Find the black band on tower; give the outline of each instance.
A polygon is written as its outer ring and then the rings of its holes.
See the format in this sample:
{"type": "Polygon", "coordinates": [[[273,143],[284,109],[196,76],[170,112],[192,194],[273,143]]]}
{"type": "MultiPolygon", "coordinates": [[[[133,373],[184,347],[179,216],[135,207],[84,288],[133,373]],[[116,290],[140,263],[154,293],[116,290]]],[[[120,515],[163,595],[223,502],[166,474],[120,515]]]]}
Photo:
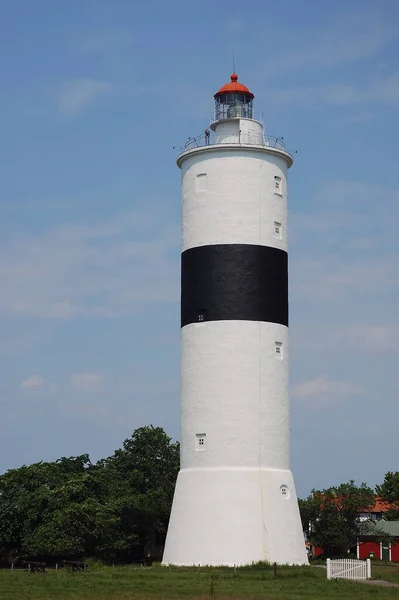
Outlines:
{"type": "Polygon", "coordinates": [[[222,320],[244,320],[272,322],[288,326],[288,257],[287,252],[273,247],[244,244],[219,244],[192,248],[182,253],[181,285],[181,326],[196,322],[222,320]]]}

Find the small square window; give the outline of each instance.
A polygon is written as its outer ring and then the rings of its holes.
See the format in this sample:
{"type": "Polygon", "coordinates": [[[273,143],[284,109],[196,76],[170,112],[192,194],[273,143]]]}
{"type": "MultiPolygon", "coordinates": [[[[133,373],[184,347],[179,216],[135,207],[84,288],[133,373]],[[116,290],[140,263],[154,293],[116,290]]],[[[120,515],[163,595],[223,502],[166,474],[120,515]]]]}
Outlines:
{"type": "Polygon", "coordinates": [[[202,322],[206,321],[206,317],[207,311],[206,309],[197,309],[196,312],[197,318],[197,322],[202,322]]]}
{"type": "Polygon", "coordinates": [[[197,175],[196,182],[196,190],[197,192],[206,191],[207,187],[207,175],[204,173],[202,173],[197,175]]]}
{"type": "Polygon", "coordinates": [[[280,488],[281,495],[286,499],[290,498],[289,497],[289,490],[287,486],[286,485],[282,485],[280,488]]]}
{"type": "Polygon", "coordinates": [[[278,239],[282,239],[282,224],[278,222],[274,222],[274,236],[278,239]]]}
{"type": "Polygon", "coordinates": [[[283,344],[280,342],[275,341],[275,352],[276,358],[281,359],[283,358],[283,344]]]}
{"type": "Polygon", "coordinates": [[[205,450],[206,448],[206,434],[204,433],[199,433],[201,434],[196,434],[196,450],[201,451],[205,450]]]}

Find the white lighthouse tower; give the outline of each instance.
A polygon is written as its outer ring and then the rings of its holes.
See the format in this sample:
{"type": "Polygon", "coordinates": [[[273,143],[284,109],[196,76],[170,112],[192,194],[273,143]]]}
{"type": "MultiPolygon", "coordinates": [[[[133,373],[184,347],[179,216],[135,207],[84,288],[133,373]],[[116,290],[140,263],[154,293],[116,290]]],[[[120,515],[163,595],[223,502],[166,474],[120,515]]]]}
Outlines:
{"type": "Polygon", "coordinates": [[[182,172],[182,265],[181,316],[182,338],[181,381],[181,461],[163,559],[164,564],[187,565],[242,565],[263,561],[291,564],[307,564],[307,557],[294,484],[289,465],[289,359],[288,336],[287,213],[287,171],[294,161],[280,140],[266,137],[262,124],[253,114],[253,95],[234,73],[230,82],[215,93],[215,112],[209,133],[189,141],[176,161],[182,172]]]}

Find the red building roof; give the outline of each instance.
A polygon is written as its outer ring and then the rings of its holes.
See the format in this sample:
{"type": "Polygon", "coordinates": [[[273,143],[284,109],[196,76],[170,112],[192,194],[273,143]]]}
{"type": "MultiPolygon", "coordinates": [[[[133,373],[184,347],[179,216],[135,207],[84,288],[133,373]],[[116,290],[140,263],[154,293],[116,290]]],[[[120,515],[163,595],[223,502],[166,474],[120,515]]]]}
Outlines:
{"type": "Polygon", "coordinates": [[[243,93],[249,95],[253,100],[254,96],[246,86],[238,82],[238,76],[235,72],[231,76],[231,82],[222,86],[219,90],[214,96],[215,98],[223,94],[236,93],[243,93]]]}
{"type": "Polygon", "coordinates": [[[366,509],[362,512],[369,512],[374,513],[381,512],[383,513],[388,511],[391,507],[392,506],[388,503],[383,501],[378,498],[376,498],[376,502],[374,507],[366,509]]]}
{"type": "MultiPolygon", "coordinates": [[[[368,507],[365,507],[359,512],[364,513],[384,513],[388,511],[392,506],[391,504],[383,501],[377,497],[375,499],[375,504],[368,507]]],[[[338,508],[342,508],[341,507],[342,498],[336,497],[334,499],[334,503],[338,508]]],[[[320,508],[323,509],[323,497],[320,493],[320,495],[316,495],[320,500],[320,508]]]]}

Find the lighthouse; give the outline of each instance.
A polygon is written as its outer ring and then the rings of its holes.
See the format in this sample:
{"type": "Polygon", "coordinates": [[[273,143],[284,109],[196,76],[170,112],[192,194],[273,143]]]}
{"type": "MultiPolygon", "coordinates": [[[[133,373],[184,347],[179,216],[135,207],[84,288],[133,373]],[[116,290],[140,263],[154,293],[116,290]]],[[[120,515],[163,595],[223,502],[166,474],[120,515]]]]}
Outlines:
{"type": "Polygon", "coordinates": [[[253,109],[254,96],[233,72],[230,81],[215,94],[215,108],[209,130],[197,138],[190,138],[177,160],[182,176],[181,334],[181,469],[178,476],[162,563],[178,565],[245,565],[260,561],[288,564],[308,564],[294,483],[289,464],[289,356],[288,331],[287,176],[293,160],[281,140],[267,136],[261,120],[255,117],[253,109]]]}

